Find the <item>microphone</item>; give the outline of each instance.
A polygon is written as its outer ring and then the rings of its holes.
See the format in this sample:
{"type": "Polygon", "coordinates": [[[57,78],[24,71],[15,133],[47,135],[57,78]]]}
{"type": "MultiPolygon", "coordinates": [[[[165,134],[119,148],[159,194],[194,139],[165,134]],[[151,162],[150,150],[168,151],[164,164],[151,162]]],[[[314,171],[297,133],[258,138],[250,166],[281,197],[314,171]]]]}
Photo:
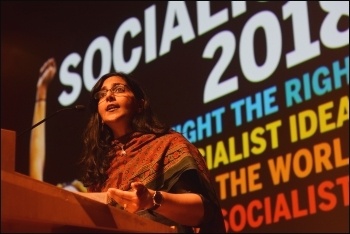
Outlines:
{"type": "Polygon", "coordinates": [[[42,120],[35,124],[29,128],[25,130],[18,135],[18,137],[22,136],[23,134],[29,131],[46,121],[52,117],[63,111],[70,110],[76,110],[80,111],[85,110],[85,106],[83,105],[75,105],[77,106],[66,108],[60,109],[55,112],[42,120]]]}

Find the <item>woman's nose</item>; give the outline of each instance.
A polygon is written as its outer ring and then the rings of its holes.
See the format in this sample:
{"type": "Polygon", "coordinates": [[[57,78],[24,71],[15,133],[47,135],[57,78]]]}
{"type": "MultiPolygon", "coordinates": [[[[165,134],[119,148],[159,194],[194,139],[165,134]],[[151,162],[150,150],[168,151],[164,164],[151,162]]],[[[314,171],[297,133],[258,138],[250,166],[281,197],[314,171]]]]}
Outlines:
{"type": "Polygon", "coordinates": [[[108,90],[106,96],[106,100],[115,100],[116,99],[115,96],[116,96],[115,93],[110,90],[108,90]]]}

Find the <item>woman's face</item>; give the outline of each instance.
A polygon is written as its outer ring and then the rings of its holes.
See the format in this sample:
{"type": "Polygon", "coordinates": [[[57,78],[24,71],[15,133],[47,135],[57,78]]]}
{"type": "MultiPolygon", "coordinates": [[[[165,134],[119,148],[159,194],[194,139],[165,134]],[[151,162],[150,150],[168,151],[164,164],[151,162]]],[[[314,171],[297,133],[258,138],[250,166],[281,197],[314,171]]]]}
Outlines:
{"type": "Polygon", "coordinates": [[[100,91],[104,92],[100,97],[98,104],[98,112],[102,119],[103,123],[107,125],[113,130],[115,137],[121,136],[131,131],[131,123],[132,119],[137,112],[140,108],[140,104],[137,101],[134,95],[127,85],[125,81],[121,77],[117,76],[111,76],[104,81],[100,91]]]}

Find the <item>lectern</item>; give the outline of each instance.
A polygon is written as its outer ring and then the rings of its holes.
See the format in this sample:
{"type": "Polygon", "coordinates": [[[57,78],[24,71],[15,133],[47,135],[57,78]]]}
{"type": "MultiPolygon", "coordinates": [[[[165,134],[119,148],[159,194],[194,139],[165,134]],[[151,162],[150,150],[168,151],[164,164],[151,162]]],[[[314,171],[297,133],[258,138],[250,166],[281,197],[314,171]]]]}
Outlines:
{"type": "Polygon", "coordinates": [[[140,233],[145,232],[174,233],[177,231],[172,227],[170,227],[108,205],[77,193],[68,191],[53,185],[40,181],[34,179],[26,175],[21,174],[15,171],[15,143],[16,135],[14,131],[1,129],[1,232],[32,232],[71,233],[75,232],[86,233],[140,233]]]}

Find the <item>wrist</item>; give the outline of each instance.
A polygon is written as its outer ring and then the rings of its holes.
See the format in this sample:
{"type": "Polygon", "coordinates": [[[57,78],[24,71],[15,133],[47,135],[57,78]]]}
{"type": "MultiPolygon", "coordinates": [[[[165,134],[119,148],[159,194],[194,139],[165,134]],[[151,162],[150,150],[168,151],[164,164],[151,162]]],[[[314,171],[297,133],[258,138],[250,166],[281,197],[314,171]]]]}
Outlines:
{"type": "Polygon", "coordinates": [[[163,196],[161,191],[154,191],[153,196],[152,194],[152,198],[153,206],[148,210],[155,210],[157,209],[162,205],[163,201],[163,196]]]}
{"type": "Polygon", "coordinates": [[[46,101],[46,98],[38,98],[34,101],[37,102],[42,102],[46,101]]]}

